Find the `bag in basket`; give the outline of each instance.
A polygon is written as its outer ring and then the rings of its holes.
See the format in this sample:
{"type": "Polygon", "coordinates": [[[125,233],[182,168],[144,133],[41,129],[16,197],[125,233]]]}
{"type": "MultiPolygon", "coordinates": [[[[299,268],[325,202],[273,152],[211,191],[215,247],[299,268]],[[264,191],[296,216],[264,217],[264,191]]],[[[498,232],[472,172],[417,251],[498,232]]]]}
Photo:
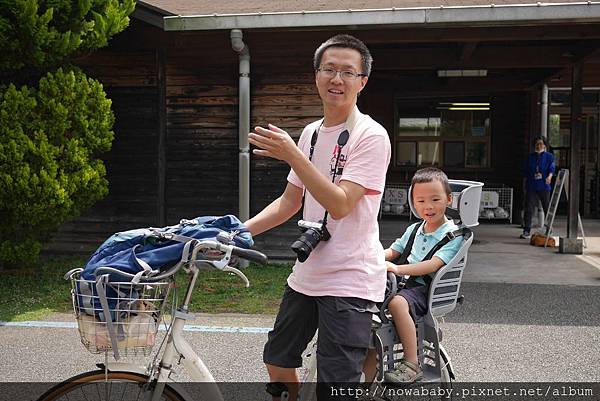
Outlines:
{"type": "MultiPolygon", "coordinates": [[[[96,269],[100,267],[110,267],[133,275],[152,270],[165,270],[173,266],[185,256],[184,252],[191,252],[190,247],[186,247],[186,243],[192,240],[215,240],[220,233],[235,234],[232,238],[234,245],[244,248],[250,248],[253,244],[252,237],[248,230],[235,216],[227,215],[222,217],[208,216],[200,217],[190,220],[183,220],[177,225],[160,228],[148,228],[136,229],[114,234],[103,243],[88,260],[82,273],[76,289],[78,297],[78,303],[81,310],[105,320],[95,284],[96,276],[96,269]]],[[[135,301],[137,292],[135,286],[118,286],[111,283],[128,281],[125,277],[117,274],[110,274],[106,287],[106,296],[111,312],[114,311],[118,298],[125,298],[135,301]],[[123,291],[129,292],[123,295],[123,291]]],[[[112,320],[116,320],[116,316],[112,316],[112,320]]]]}

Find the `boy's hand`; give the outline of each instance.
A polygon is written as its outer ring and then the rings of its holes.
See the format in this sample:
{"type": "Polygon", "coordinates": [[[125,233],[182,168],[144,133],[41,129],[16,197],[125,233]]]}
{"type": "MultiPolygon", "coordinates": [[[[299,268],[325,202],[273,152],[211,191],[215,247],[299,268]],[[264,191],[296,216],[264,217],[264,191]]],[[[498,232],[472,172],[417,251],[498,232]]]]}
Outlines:
{"type": "Polygon", "coordinates": [[[403,273],[401,273],[401,265],[396,265],[393,263],[389,261],[386,262],[388,272],[391,272],[397,275],[403,275],[403,273]]]}

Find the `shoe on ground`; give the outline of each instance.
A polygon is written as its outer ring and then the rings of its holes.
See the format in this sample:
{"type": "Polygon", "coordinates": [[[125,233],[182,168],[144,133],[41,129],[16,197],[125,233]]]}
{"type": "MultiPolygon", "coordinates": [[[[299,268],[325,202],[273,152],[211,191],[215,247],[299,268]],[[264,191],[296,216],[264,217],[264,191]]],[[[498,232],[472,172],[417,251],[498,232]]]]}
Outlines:
{"type": "Polygon", "coordinates": [[[519,238],[522,239],[530,239],[531,237],[530,233],[526,232],[525,232],[521,234],[519,238]]]}
{"type": "Polygon", "coordinates": [[[395,370],[391,371],[385,372],[384,377],[384,381],[387,383],[401,385],[414,383],[416,381],[422,378],[423,372],[421,368],[417,365],[402,358],[395,370]]]}

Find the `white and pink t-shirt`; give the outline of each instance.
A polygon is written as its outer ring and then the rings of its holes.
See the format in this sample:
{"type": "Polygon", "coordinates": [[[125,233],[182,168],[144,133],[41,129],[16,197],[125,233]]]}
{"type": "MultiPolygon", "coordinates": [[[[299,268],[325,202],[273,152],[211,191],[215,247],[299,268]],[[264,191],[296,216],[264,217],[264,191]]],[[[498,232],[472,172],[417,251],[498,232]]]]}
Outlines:
{"type": "MultiPolygon", "coordinates": [[[[297,261],[288,280],[289,286],[296,291],[311,296],[327,296],[356,297],[379,302],[383,300],[386,282],[386,267],[383,248],[379,240],[379,229],[377,219],[387,171],[391,155],[391,147],[387,131],[369,116],[361,114],[355,109],[353,121],[355,126],[349,128],[350,134],[347,144],[343,146],[335,179],[336,184],[343,180],[354,182],[367,189],[366,195],[361,198],[353,210],[344,218],[337,220],[328,215],[327,227],[331,235],[330,241],[321,241],[303,264],[297,261]]],[[[331,127],[322,126],[320,120],[306,126],[297,145],[308,157],[312,135],[318,128],[318,138],[314,151],[312,162],[320,172],[331,179],[339,147],[337,143],[339,135],[346,127],[346,123],[331,127]]],[[[304,220],[315,222],[323,219],[325,209],[306,190],[304,204],[304,220]]],[[[303,183],[292,169],[288,176],[288,182],[303,189],[303,183]]]]}

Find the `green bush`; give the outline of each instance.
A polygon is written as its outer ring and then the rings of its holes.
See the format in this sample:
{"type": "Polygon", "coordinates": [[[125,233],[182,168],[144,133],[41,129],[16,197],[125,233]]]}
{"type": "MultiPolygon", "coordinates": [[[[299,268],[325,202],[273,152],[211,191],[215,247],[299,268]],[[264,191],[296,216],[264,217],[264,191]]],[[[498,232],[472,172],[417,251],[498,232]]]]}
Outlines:
{"type": "Polygon", "coordinates": [[[129,20],[128,16],[134,10],[135,0],[0,0],[0,71],[16,71],[23,68],[30,68],[42,70],[60,65],[67,58],[78,53],[94,50],[106,46],[110,38],[127,27],[129,20]]]}
{"type": "Polygon", "coordinates": [[[0,181],[0,264],[10,265],[36,261],[41,247],[41,243],[48,240],[66,219],[76,216],[108,193],[108,187],[103,162],[98,159],[99,154],[110,149],[114,135],[111,130],[114,120],[111,108],[111,101],[107,99],[101,84],[75,69],[59,69],[40,80],[38,90],[25,87],[17,89],[13,84],[0,88],[0,181]]]}

